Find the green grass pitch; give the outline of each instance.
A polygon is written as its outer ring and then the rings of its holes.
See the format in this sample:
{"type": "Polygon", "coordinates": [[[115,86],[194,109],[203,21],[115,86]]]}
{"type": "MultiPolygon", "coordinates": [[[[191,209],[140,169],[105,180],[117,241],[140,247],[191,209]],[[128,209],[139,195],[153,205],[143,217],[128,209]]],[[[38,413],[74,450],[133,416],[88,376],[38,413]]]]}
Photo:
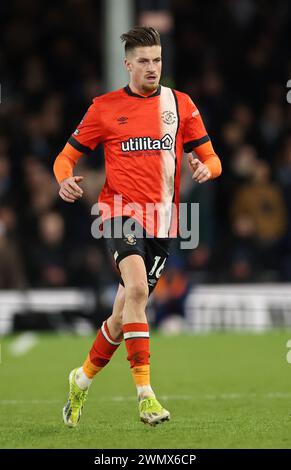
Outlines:
{"type": "Polygon", "coordinates": [[[135,389],[129,370],[124,344],[120,347],[110,364],[94,379],[79,427],[72,429],[66,428],[62,421],[62,408],[67,399],[69,371],[82,363],[94,337],[82,337],[67,335],[40,335],[38,343],[26,354],[16,357],[11,354],[10,345],[15,337],[1,339],[2,358],[0,368],[0,448],[39,448],[146,449],[159,448],[163,449],[248,448],[291,448],[291,366],[286,359],[287,352],[286,343],[291,337],[291,331],[284,330],[258,334],[242,333],[211,333],[203,335],[182,335],[168,337],[156,334],[151,339],[152,385],[160,401],[170,410],[172,417],[170,422],[154,427],[145,426],[138,419],[135,389]]]}

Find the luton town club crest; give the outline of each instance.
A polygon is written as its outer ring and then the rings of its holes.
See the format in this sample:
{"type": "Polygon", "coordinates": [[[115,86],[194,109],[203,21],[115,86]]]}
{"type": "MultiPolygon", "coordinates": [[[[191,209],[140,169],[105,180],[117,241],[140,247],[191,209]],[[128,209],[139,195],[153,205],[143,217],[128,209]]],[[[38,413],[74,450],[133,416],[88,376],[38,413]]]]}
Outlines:
{"type": "Polygon", "coordinates": [[[165,124],[171,125],[175,123],[176,121],[176,115],[171,111],[164,111],[162,114],[162,119],[165,124]]]}

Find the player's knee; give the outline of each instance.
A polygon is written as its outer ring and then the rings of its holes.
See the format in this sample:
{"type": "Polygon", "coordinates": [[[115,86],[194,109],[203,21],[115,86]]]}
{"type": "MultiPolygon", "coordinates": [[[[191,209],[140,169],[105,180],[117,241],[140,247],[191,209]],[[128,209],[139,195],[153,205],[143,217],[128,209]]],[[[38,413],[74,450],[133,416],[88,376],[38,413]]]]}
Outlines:
{"type": "Polygon", "coordinates": [[[136,280],[125,286],[125,297],[126,301],[130,301],[138,303],[142,303],[147,301],[149,291],[148,289],[148,285],[146,281],[136,280]]]}

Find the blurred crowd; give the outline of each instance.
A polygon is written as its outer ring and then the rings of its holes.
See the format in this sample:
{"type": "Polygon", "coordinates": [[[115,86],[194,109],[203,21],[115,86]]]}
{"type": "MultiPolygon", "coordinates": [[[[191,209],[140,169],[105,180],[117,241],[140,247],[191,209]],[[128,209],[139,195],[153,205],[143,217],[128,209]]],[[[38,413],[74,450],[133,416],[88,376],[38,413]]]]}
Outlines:
{"type": "Polygon", "coordinates": [[[216,181],[200,188],[193,186],[184,198],[199,201],[201,212],[200,246],[186,257],[187,266],[197,280],[205,282],[271,282],[291,280],[290,212],[291,207],[291,107],[287,100],[287,82],[291,75],[291,63],[289,51],[291,40],[291,12],[287,1],[279,1],[274,9],[273,2],[248,0],[209,2],[191,2],[183,1],[176,2],[176,16],[175,43],[181,53],[175,54],[177,75],[176,86],[190,94],[200,109],[217,152],[221,156],[223,164],[223,176],[216,181]]]}
{"type": "MultiPolygon", "coordinates": [[[[172,36],[173,58],[172,76],[163,77],[176,88],[189,94],[199,108],[216,151],[222,160],[223,174],[218,180],[203,185],[193,184],[186,166],[182,174],[182,201],[200,203],[200,241],[197,249],[179,251],[179,242],[173,242],[173,255],[163,278],[156,289],[155,299],[160,317],[170,304],[176,312],[192,283],[291,282],[291,104],[287,103],[287,82],[291,77],[291,62],[289,52],[291,41],[291,19],[288,0],[277,0],[275,9],[272,1],[230,0],[209,1],[173,0],[168,2],[173,22],[172,36]]],[[[84,113],[93,97],[104,92],[102,61],[103,41],[101,23],[101,3],[90,0],[66,0],[44,4],[31,0],[12,0],[0,4],[0,62],[1,84],[0,125],[0,289],[35,287],[93,287],[97,292],[117,281],[116,271],[102,241],[93,239],[91,235],[91,207],[96,201],[104,180],[102,148],[79,161],[77,173],[84,176],[82,200],[71,205],[60,200],[52,169],[54,160],[84,113]]]]}

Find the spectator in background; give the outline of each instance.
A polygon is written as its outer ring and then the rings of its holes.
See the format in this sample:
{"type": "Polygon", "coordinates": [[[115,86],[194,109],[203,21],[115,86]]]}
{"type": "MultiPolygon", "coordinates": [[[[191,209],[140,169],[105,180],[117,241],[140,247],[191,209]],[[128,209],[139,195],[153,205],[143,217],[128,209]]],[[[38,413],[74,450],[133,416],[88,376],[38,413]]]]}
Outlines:
{"type": "Polygon", "coordinates": [[[56,212],[49,212],[40,216],[38,224],[38,241],[31,246],[29,255],[30,263],[30,268],[29,277],[33,285],[40,287],[64,287],[68,285],[69,274],[67,269],[68,255],[65,242],[65,230],[63,218],[56,212]]]}
{"type": "Polygon", "coordinates": [[[3,201],[3,199],[9,200],[12,187],[12,178],[10,170],[10,163],[8,157],[5,155],[1,155],[0,153],[0,200],[3,201]]]}
{"type": "Polygon", "coordinates": [[[253,173],[247,182],[242,185],[237,191],[230,209],[231,215],[231,220],[247,221],[253,236],[257,241],[257,248],[259,252],[261,265],[266,269],[274,269],[276,265],[276,258],[278,254],[279,247],[286,233],[287,227],[287,212],[285,203],[280,189],[277,184],[270,180],[270,168],[267,162],[260,160],[256,160],[254,164],[253,173]]]}
{"type": "Polygon", "coordinates": [[[189,279],[183,263],[180,258],[173,257],[168,264],[167,270],[158,283],[153,294],[152,306],[155,312],[155,316],[152,324],[156,327],[163,327],[163,323],[170,317],[178,317],[183,320],[184,316],[184,303],[190,287],[189,279]]]}
{"type": "Polygon", "coordinates": [[[289,221],[291,220],[291,134],[286,136],[283,142],[282,147],[278,153],[277,160],[277,175],[278,181],[282,188],[287,206],[288,209],[289,221]]]}
{"type": "Polygon", "coordinates": [[[282,250],[282,256],[283,260],[282,265],[282,280],[291,282],[291,134],[287,134],[284,139],[278,153],[277,160],[277,177],[278,181],[281,185],[288,214],[288,226],[284,244],[282,250]]]}
{"type": "Polygon", "coordinates": [[[232,218],[241,214],[248,216],[254,224],[256,237],[262,244],[271,245],[282,239],[286,231],[287,225],[287,216],[286,207],[283,199],[281,190],[276,183],[270,181],[270,168],[267,162],[258,159],[255,163],[254,170],[249,182],[246,183],[239,188],[235,196],[231,209],[232,218]]]}
{"type": "Polygon", "coordinates": [[[233,218],[231,229],[228,234],[219,241],[215,246],[209,269],[210,272],[208,280],[211,282],[228,283],[246,283],[259,281],[259,269],[257,255],[257,243],[254,226],[252,219],[248,216],[241,214],[233,218]]]}
{"type": "Polygon", "coordinates": [[[0,209],[0,289],[21,289],[25,287],[26,283],[23,268],[23,262],[20,255],[16,236],[15,235],[17,228],[17,214],[12,208],[3,206],[0,209]]]}
{"type": "Polygon", "coordinates": [[[29,217],[36,218],[51,209],[55,204],[57,199],[55,195],[56,185],[45,165],[34,156],[27,156],[24,161],[24,168],[25,184],[27,189],[27,193],[29,203],[26,206],[26,216],[29,217]]]}

